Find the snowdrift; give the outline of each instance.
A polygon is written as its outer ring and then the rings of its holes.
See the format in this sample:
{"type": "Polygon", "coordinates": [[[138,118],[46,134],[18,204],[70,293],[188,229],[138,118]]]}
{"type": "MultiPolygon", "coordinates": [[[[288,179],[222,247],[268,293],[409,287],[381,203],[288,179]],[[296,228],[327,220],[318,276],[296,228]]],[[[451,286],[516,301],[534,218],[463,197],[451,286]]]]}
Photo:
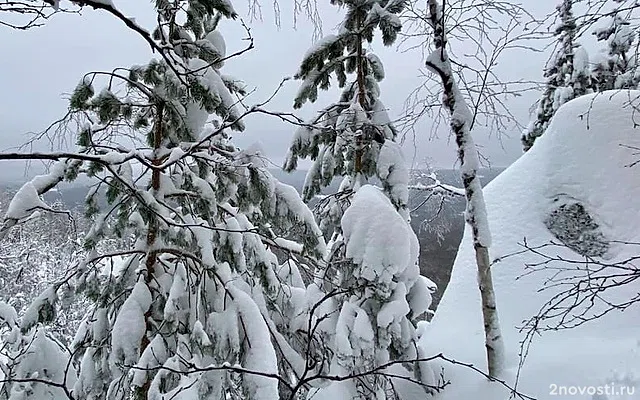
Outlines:
{"type": "MultiPolygon", "coordinates": [[[[509,385],[515,385],[521,345],[526,336],[519,328],[540,310],[551,297],[566,290],[569,286],[552,286],[562,279],[585,276],[585,255],[592,257],[597,263],[614,264],[640,255],[640,241],[640,165],[634,166],[640,157],[640,91],[614,91],[580,97],[567,103],[559,109],[546,132],[531,149],[484,189],[493,244],[490,250],[494,282],[506,351],[506,372],[504,378],[509,385]],[[523,247],[524,242],[530,247],[544,246],[535,253],[523,247]],[[556,261],[557,257],[577,262],[571,263],[556,261]]],[[[545,331],[535,336],[517,382],[517,391],[538,399],[640,399],[640,304],[622,311],[614,310],[599,318],[571,329],[545,331]]],[[[425,355],[441,353],[459,361],[472,363],[486,372],[483,325],[471,231],[466,229],[453,269],[452,277],[433,320],[422,335],[420,345],[425,355]]],[[[441,399],[508,399],[511,393],[500,384],[492,383],[468,368],[437,362],[444,370],[444,378],[452,383],[435,397],[441,399]]],[[[578,308],[585,318],[608,309],[599,297],[616,304],[640,295],[639,280],[598,293],[593,309],[578,308]]],[[[619,269],[628,275],[638,263],[628,262],[619,269]]],[[[556,318],[542,322],[541,326],[554,326],[560,321],[556,318]]],[[[599,274],[616,272],[610,266],[599,274]]]]}

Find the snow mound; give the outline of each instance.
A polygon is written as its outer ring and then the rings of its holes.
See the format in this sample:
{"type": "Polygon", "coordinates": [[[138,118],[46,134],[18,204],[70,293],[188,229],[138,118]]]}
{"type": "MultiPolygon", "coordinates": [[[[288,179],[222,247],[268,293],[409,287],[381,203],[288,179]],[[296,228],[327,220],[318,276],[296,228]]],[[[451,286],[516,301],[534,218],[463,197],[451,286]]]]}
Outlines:
{"type": "MultiPolygon", "coordinates": [[[[640,254],[640,242],[640,189],[637,162],[640,158],[640,129],[636,128],[640,101],[640,91],[611,91],[580,97],[565,104],[558,111],[546,132],[531,149],[487,186],[484,190],[493,245],[490,250],[494,283],[506,351],[506,382],[513,387],[518,369],[521,344],[527,337],[520,327],[543,308],[547,301],[568,287],[552,285],[559,280],[586,276],[585,255],[594,258],[590,268],[594,280],[615,270],[609,267],[598,273],[598,264],[620,263],[640,254]],[[590,248],[591,239],[598,250],[581,256],[582,249],[590,248]],[[565,219],[555,224],[549,224],[549,216],[565,219]],[[531,248],[539,247],[537,253],[525,251],[524,243],[531,248]],[[575,263],[560,262],[559,257],[575,263]]],[[[534,337],[518,381],[517,391],[538,399],[564,398],[609,400],[618,399],[640,399],[640,308],[636,304],[622,312],[614,310],[595,320],[580,324],[580,316],[566,319],[578,327],[561,330],[545,330],[534,337]]],[[[420,342],[423,355],[441,353],[458,361],[469,362],[486,371],[483,325],[471,231],[466,229],[449,283],[435,316],[420,342]]],[[[444,368],[444,376],[453,383],[438,395],[438,399],[476,398],[497,400],[510,398],[510,392],[499,384],[493,384],[469,369],[439,362],[444,368]]],[[[574,311],[588,317],[608,309],[600,298],[617,304],[638,296],[640,286],[636,280],[628,284],[599,292],[593,307],[587,302],[574,311]]],[[[541,326],[558,326],[559,318],[552,318],[542,322],[541,326]]]]}

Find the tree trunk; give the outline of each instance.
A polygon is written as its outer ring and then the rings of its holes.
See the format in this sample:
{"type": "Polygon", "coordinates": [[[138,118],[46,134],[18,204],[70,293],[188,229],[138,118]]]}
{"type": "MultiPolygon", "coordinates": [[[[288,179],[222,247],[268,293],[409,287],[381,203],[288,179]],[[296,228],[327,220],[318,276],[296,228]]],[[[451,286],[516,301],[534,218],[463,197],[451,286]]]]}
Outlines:
{"type": "MultiPolygon", "coordinates": [[[[145,281],[147,285],[151,283],[157,258],[157,251],[153,249],[157,238],[159,225],[156,217],[151,216],[149,221],[147,235],[147,252],[145,264],[146,268],[146,272],[145,281]]],[[[155,154],[152,164],[156,166],[161,164],[162,160],[157,153],[162,144],[162,120],[164,112],[164,103],[160,102],[157,107],[156,115],[156,119],[154,127],[153,146],[155,154]]],[[[145,383],[136,392],[134,396],[138,399],[147,399],[151,383],[151,379],[148,377],[145,383]]],[[[151,188],[155,196],[160,188],[160,170],[153,169],[151,179],[151,188]]],[[[151,341],[145,334],[142,338],[140,346],[140,354],[142,354],[151,341]]],[[[151,317],[151,308],[145,313],[146,327],[147,332],[151,331],[153,327],[149,320],[151,317]]]]}
{"type": "MultiPolygon", "coordinates": [[[[164,112],[164,105],[162,102],[158,104],[157,109],[156,122],[154,127],[153,146],[155,154],[152,163],[155,166],[159,165],[163,162],[157,154],[157,153],[162,143],[162,120],[164,112]]],[[[155,218],[151,218],[149,224],[147,236],[147,244],[150,248],[155,242],[158,232],[158,223],[155,218]]],[[[160,188],[160,171],[156,169],[152,170],[151,187],[155,195],[160,188]]],[[[154,251],[151,251],[147,256],[146,262],[147,272],[147,279],[149,279],[155,263],[156,255],[154,251]]]]}
{"type": "MultiPolygon", "coordinates": [[[[362,22],[359,16],[357,22],[357,27],[358,31],[357,38],[357,49],[356,58],[357,72],[356,70],[357,78],[358,102],[364,111],[366,102],[365,91],[365,81],[363,61],[364,53],[363,55],[362,36],[360,32],[362,28],[362,22]]],[[[356,133],[355,142],[355,165],[354,167],[356,176],[362,171],[362,153],[363,137],[362,139],[363,132],[356,133]]]]}
{"type": "Polygon", "coordinates": [[[429,0],[429,17],[434,33],[434,52],[427,58],[426,66],[432,71],[438,74],[442,82],[443,88],[443,102],[451,116],[450,124],[458,146],[458,157],[461,164],[462,177],[467,203],[465,219],[472,229],[473,241],[478,272],[478,281],[481,297],[485,336],[485,343],[487,355],[488,373],[490,377],[496,377],[502,372],[504,361],[504,350],[490,266],[489,248],[491,239],[482,189],[477,173],[479,161],[475,145],[470,130],[472,115],[455,81],[450,62],[446,50],[446,40],[443,10],[437,0],[429,0]]]}

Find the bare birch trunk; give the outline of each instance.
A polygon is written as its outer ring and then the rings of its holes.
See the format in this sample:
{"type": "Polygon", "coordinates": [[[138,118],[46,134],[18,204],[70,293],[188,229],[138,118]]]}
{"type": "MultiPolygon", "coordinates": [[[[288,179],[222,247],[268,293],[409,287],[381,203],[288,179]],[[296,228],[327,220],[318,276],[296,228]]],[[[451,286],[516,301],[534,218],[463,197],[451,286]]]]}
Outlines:
{"type": "Polygon", "coordinates": [[[450,62],[446,50],[446,40],[443,9],[437,0],[428,0],[430,19],[433,30],[435,50],[427,59],[426,66],[432,71],[438,74],[441,79],[443,87],[443,102],[451,116],[450,124],[458,146],[458,157],[461,164],[461,173],[467,201],[465,220],[471,227],[478,271],[478,280],[481,296],[488,370],[489,376],[496,377],[502,372],[504,361],[504,350],[490,266],[489,249],[491,239],[482,189],[477,173],[479,161],[475,145],[470,130],[472,115],[455,81],[450,62]]]}

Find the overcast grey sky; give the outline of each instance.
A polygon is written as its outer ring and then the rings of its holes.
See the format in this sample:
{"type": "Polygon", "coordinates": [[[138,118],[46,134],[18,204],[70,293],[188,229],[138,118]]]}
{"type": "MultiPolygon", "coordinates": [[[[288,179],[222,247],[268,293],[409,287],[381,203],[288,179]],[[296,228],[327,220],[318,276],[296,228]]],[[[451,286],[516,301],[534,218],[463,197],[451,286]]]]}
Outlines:
{"type": "MultiPolygon", "coordinates": [[[[64,95],[73,89],[84,73],[93,70],[106,70],[148,61],[151,53],[144,41],[119,21],[103,12],[86,9],[81,15],[57,15],[44,26],[26,31],[14,31],[0,26],[0,133],[2,137],[1,150],[26,141],[25,132],[39,131],[64,114],[67,104],[64,95]]],[[[309,22],[300,16],[297,29],[293,29],[291,4],[281,0],[282,23],[280,28],[275,26],[271,2],[263,3],[263,21],[249,22],[246,0],[236,0],[234,5],[250,28],[257,48],[228,62],[222,71],[245,81],[249,88],[256,88],[248,103],[257,103],[267,98],[283,78],[294,74],[303,55],[311,44],[313,31],[309,22]]],[[[381,57],[388,75],[381,84],[382,98],[392,119],[399,116],[407,96],[421,81],[418,69],[423,65],[420,51],[399,53],[395,48],[385,48],[375,42],[372,49],[381,57]]],[[[236,136],[235,144],[243,147],[259,141],[267,156],[276,164],[280,166],[295,128],[269,116],[250,116],[247,121],[247,131],[236,136]]],[[[415,150],[410,140],[405,147],[407,157],[419,163],[427,159],[434,166],[449,168],[455,165],[456,151],[445,126],[436,138],[429,140],[430,121],[425,120],[419,127],[415,150]]],[[[477,142],[492,165],[507,166],[521,154],[520,132],[513,131],[500,139],[479,127],[474,131],[477,142]]],[[[532,54],[512,54],[501,61],[500,70],[511,77],[540,80],[546,55],[532,54]]],[[[154,17],[149,0],[114,0],[115,5],[142,25],[152,28],[154,17]]],[[[247,45],[241,39],[246,35],[238,23],[225,21],[221,27],[226,39],[228,53],[233,52],[247,45]]],[[[270,104],[269,109],[292,112],[292,101],[298,87],[298,81],[289,81],[270,104]]],[[[325,35],[342,19],[343,11],[327,3],[320,8],[325,35]]],[[[538,95],[529,94],[509,104],[523,124],[528,121],[528,108],[538,95]]],[[[318,108],[336,100],[336,90],[321,95],[317,103],[296,111],[299,116],[309,119],[318,108]]],[[[23,172],[19,165],[3,163],[0,167],[0,179],[18,179],[23,172]]],[[[538,11],[549,12],[556,3],[552,0],[543,0],[534,4],[538,11]]]]}

